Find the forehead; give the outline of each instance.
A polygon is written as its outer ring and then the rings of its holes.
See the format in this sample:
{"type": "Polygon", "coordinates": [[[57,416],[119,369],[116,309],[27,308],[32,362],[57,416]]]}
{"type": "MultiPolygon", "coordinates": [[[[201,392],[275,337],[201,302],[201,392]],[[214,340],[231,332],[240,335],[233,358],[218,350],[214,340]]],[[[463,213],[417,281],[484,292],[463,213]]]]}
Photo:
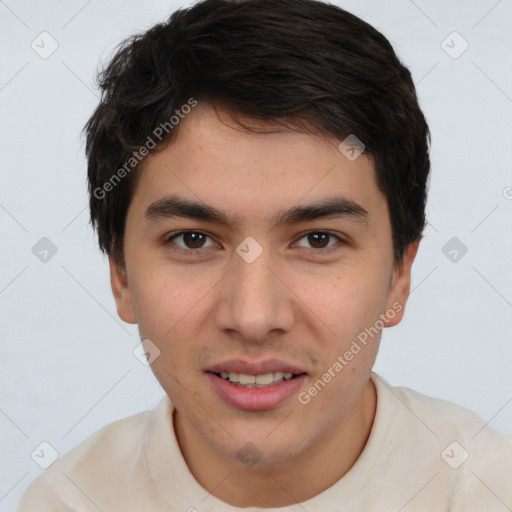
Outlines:
{"type": "Polygon", "coordinates": [[[136,207],[143,209],[169,195],[174,195],[211,206],[231,214],[235,218],[246,217],[275,222],[277,213],[295,205],[317,202],[336,196],[342,196],[370,212],[375,207],[380,207],[385,199],[378,189],[371,160],[364,155],[352,161],[338,150],[338,139],[290,130],[276,124],[252,120],[246,122],[257,132],[245,129],[225,111],[199,105],[180,122],[178,134],[167,147],[147,157],[143,164],[133,201],[136,207]]]}

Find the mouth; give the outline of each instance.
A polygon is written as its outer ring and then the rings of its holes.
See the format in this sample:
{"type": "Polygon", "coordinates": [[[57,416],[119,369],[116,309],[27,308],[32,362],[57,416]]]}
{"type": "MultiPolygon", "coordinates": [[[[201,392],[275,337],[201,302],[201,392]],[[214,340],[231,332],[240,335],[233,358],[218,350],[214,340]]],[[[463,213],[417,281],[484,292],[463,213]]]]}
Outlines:
{"type": "Polygon", "coordinates": [[[298,377],[304,373],[297,374],[297,373],[278,371],[255,375],[233,372],[221,371],[223,372],[210,372],[218,377],[231,383],[238,386],[250,389],[253,388],[267,388],[298,377]]]}
{"type": "Polygon", "coordinates": [[[300,368],[277,360],[268,360],[261,362],[248,363],[241,360],[231,360],[206,369],[206,374],[209,378],[213,388],[223,401],[230,406],[240,410],[249,411],[260,411],[275,408],[292,396],[296,394],[304,383],[308,374],[300,368]]]}

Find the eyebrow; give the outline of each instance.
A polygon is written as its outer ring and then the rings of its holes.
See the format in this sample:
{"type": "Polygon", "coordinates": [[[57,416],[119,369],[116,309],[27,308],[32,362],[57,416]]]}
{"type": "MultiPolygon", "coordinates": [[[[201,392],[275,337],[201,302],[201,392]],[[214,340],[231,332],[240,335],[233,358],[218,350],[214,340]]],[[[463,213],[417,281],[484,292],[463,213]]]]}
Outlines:
{"type": "MultiPolygon", "coordinates": [[[[319,219],[336,218],[346,218],[362,222],[366,224],[369,212],[359,204],[348,198],[339,196],[306,204],[294,206],[286,210],[279,211],[272,217],[271,222],[274,227],[319,219]]],[[[237,215],[231,216],[213,206],[172,195],[158,200],[149,205],[145,212],[145,217],[148,221],[180,217],[211,222],[231,227],[238,227],[241,218],[237,215]]]]}

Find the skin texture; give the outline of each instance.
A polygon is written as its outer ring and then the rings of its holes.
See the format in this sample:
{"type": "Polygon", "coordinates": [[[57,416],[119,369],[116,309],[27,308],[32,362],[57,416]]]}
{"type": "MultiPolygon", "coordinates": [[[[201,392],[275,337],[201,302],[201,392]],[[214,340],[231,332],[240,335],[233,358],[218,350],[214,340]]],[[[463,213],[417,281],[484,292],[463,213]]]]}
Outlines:
{"type": "MultiPolygon", "coordinates": [[[[294,396],[268,411],[241,411],[225,403],[212,387],[204,368],[234,358],[256,361],[273,358],[296,365],[309,374],[300,392],[309,389],[349,348],[360,332],[376,323],[380,316],[398,303],[403,307],[384,326],[396,325],[402,318],[410,285],[410,271],[419,243],[410,245],[399,268],[394,266],[391,228],[386,199],[378,188],[372,163],[364,154],[350,162],[338,149],[339,140],[286,130],[270,133],[252,133],[238,126],[226,112],[199,104],[181,123],[177,138],[164,149],[147,157],[128,212],[124,244],[126,268],[120,270],[110,257],[111,281],[119,316],[128,323],[138,323],[141,339],[149,338],[162,351],[151,367],[176,409],[173,420],[181,451],[195,479],[215,496],[233,506],[279,507],[306,500],[330,487],[351,469],[366,444],[375,415],[376,393],[369,376],[377,354],[381,331],[305,406],[294,396]],[[341,194],[368,210],[366,221],[349,217],[321,219],[274,227],[270,219],[279,210],[328,198],[341,194]],[[210,205],[238,218],[238,225],[229,227],[207,221],[178,218],[147,219],[144,212],[150,204],[171,194],[210,205]],[[255,261],[249,264],[235,252],[238,245],[250,235],[264,250],[255,261]],[[207,233],[202,254],[193,254],[195,246],[181,236],[169,241],[170,235],[186,229],[207,233]],[[236,453],[249,442],[256,446],[262,458],[252,467],[242,464],[236,453]],[[313,231],[327,231],[344,239],[330,238],[326,250],[303,234],[313,231]]],[[[253,120],[250,125],[268,129],[273,127],[253,120]]]]}

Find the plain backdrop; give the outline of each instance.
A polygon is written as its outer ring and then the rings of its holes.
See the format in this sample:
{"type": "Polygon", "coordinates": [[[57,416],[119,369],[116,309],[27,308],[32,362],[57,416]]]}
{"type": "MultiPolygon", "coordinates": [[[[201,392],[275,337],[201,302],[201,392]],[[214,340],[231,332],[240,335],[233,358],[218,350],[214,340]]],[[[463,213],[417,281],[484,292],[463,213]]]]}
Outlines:
{"type": "MultiPolygon", "coordinates": [[[[0,253],[1,375],[0,425],[2,445],[0,476],[0,510],[13,511],[24,489],[43,471],[30,456],[45,440],[61,455],[110,422],[154,407],[164,394],[149,368],[142,365],[132,354],[139,341],[137,329],[118,320],[109,285],[107,261],[99,252],[88,220],[84,145],[79,133],[99,100],[93,77],[98,65],[123,38],[165,19],[175,8],[191,2],[117,0],[27,1],[0,1],[0,158],[1,172],[0,207],[1,249],[0,253]],[[37,245],[44,236],[55,246],[43,262],[37,256],[37,245]]],[[[363,18],[385,34],[412,73],[432,134],[432,167],[427,228],[413,270],[412,292],[403,324],[385,331],[375,369],[393,385],[401,385],[469,407],[499,432],[512,436],[512,274],[512,240],[510,228],[512,217],[512,2],[505,0],[454,1],[368,0],[339,0],[337,4],[363,18]]]]}

